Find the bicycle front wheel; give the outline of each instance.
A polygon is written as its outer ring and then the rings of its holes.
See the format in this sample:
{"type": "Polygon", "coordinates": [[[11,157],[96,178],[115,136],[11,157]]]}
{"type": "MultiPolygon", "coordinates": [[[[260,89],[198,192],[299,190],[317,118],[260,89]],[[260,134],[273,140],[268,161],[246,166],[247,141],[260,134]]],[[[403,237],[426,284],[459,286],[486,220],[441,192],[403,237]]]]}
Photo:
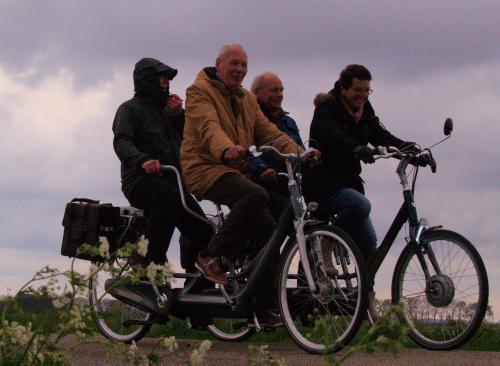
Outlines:
{"type": "Polygon", "coordinates": [[[427,282],[416,252],[418,248],[412,243],[408,244],[401,254],[395,269],[392,285],[392,292],[393,302],[404,304],[404,321],[409,325],[411,338],[417,343],[426,348],[434,350],[451,350],[459,347],[468,341],[475,333],[481,324],[485,315],[488,299],[488,282],[486,270],[480,255],[471,243],[459,234],[445,230],[434,230],[424,235],[421,241],[425,260],[430,272],[430,282],[427,282]]]}
{"type": "Polygon", "coordinates": [[[348,235],[339,229],[326,225],[310,229],[306,233],[306,248],[311,272],[316,288],[316,292],[312,293],[306,279],[296,238],[291,238],[284,248],[279,267],[278,287],[280,308],[284,323],[294,341],[307,352],[315,354],[320,354],[326,351],[338,351],[354,337],[360,326],[366,310],[367,292],[367,284],[366,269],[360,253],[357,247],[348,235]]]}
{"type": "Polygon", "coordinates": [[[105,263],[94,263],[100,270],[93,276],[89,279],[89,299],[90,305],[97,327],[104,336],[112,340],[127,343],[140,340],[149,330],[152,325],[146,324],[133,324],[132,321],[146,321],[151,320],[152,315],[137,308],[133,307],[118,300],[111,296],[105,288],[106,281],[117,279],[125,275],[132,270],[130,265],[126,259],[115,259],[105,263]]]}

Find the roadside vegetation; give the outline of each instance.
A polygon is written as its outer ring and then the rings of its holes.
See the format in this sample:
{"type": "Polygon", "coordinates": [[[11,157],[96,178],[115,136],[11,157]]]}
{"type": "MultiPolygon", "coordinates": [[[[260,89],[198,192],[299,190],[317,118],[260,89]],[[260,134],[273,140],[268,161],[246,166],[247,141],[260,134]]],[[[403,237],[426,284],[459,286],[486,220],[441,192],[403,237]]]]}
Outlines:
{"type": "MultiPolygon", "coordinates": [[[[154,326],[146,336],[158,339],[158,345],[148,354],[139,353],[136,343],[129,345],[109,341],[100,336],[88,305],[87,296],[89,279],[102,269],[91,267],[88,274],[80,274],[72,270],[60,272],[56,269],[45,267],[34,275],[32,279],[15,294],[0,297],[0,366],[15,365],[59,366],[71,364],[71,351],[85,343],[105,343],[113,356],[122,358],[130,365],[160,365],[167,364],[168,356],[174,354],[185,354],[186,365],[205,365],[213,337],[208,332],[188,329],[184,322],[172,317],[166,325],[154,326]],[[195,348],[189,352],[178,347],[176,339],[189,339],[200,340],[195,348]],[[63,348],[60,341],[70,338],[72,343],[63,348]]],[[[407,328],[397,320],[403,310],[400,306],[388,307],[386,314],[373,326],[364,325],[347,350],[341,355],[327,351],[324,355],[324,365],[339,365],[355,352],[373,352],[377,350],[388,351],[397,355],[401,347],[417,347],[407,336],[407,328]]],[[[267,348],[268,343],[293,343],[283,327],[272,332],[260,332],[252,336],[247,357],[249,366],[268,365],[285,365],[286,361],[273,358],[267,348]]],[[[474,337],[463,349],[478,351],[500,351],[500,324],[485,323],[474,337]]],[[[312,333],[325,344],[331,344],[332,340],[327,338],[331,324],[328,318],[317,317],[312,333]]],[[[100,248],[91,248],[93,256],[100,253],[107,258],[106,242],[102,242],[100,248]]],[[[145,253],[143,243],[140,255],[145,253]]],[[[488,315],[491,320],[493,316],[490,310],[488,315]]]]}

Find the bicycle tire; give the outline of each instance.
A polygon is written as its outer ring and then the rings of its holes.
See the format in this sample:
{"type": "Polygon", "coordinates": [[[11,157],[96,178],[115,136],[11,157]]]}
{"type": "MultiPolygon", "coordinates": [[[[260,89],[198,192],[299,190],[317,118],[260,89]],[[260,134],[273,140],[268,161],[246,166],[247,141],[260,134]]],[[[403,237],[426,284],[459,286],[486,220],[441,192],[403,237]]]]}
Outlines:
{"type": "MultiPolygon", "coordinates": [[[[111,340],[127,343],[136,342],[143,338],[151,328],[151,324],[144,324],[127,326],[122,323],[126,320],[140,320],[148,321],[152,319],[153,315],[126,304],[114,298],[105,290],[104,285],[107,279],[116,277],[121,275],[124,271],[128,271],[130,266],[126,260],[116,259],[108,262],[109,266],[106,270],[101,270],[94,276],[89,279],[89,301],[91,310],[97,327],[103,336],[111,340]]],[[[104,263],[92,262],[94,265],[101,266],[104,263]]]]}
{"type": "Polygon", "coordinates": [[[410,337],[418,344],[425,348],[433,350],[450,350],[458,348],[467,342],[475,333],[483,321],[487,307],[488,299],[488,279],[484,264],[477,250],[468,240],[459,234],[448,230],[433,230],[423,235],[421,242],[425,251],[425,256],[434,286],[432,291],[427,291],[426,281],[420,264],[416,256],[415,247],[411,242],[405,247],[396,265],[392,282],[392,303],[403,303],[405,307],[403,319],[410,327],[410,337]],[[429,260],[432,253],[441,270],[441,274],[437,274],[429,260]]]}
{"type": "Polygon", "coordinates": [[[305,233],[307,250],[314,281],[319,291],[315,294],[310,293],[303,271],[297,242],[295,237],[290,238],[284,248],[280,259],[278,281],[277,287],[280,310],[285,325],[294,342],[308,353],[319,354],[338,351],[355,336],[362,322],[367,306],[367,278],[366,267],[359,250],[354,242],[346,233],[339,229],[328,225],[323,225],[308,229],[305,233]],[[325,269],[321,267],[318,252],[314,253],[314,243],[328,246],[332,262],[338,271],[338,275],[327,275],[325,269]],[[315,328],[318,324],[312,314],[318,318],[325,317],[326,331],[319,336],[314,334],[315,328]],[[340,263],[338,258],[343,258],[340,263]],[[343,265],[348,261],[348,265],[343,265]]]}
{"type": "Polygon", "coordinates": [[[220,318],[222,319],[218,319],[211,324],[207,326],[207,330],[215,337],[220,340],[227,342],[240,342],[245,340],[252,336],[256,332],[255,328],[249,327],[247,319],[237,319],[238,323],[234,326],[233,319],[220,318]],[[247,324],[245,328],[240,330],[241,323],[247,324]]]}

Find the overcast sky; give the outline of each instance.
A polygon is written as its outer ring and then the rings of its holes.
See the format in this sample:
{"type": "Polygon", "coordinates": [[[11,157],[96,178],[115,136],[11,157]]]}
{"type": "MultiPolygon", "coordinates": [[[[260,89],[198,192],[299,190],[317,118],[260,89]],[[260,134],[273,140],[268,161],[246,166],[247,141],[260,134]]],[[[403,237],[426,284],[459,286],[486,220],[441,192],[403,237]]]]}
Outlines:
{"type": "MultiPolygon", "coordinates": [[[[0,192],[2,204],[0,210],[0,294],[16,290],[38,269],[48,264],[62,269],[67,267],[68,259],[59,255],[62,232],[61,222],[65,204],[73,197],[88,197],[120,205],[128,204],[120,192],[119,163],[112,149],[111,123],[118,105],[133,95],[132,73],[134,62],[143,57],[155,57],[180,70],[170,89],[184,99],[186,90],[202,67],[213,65],[219,48],[226,43],[241,43],[249,54],[249,71],[243,85],[249,87],[254,76],[268,69],[278,73],[285,85],[284,106],[298,122],[303,139],[308,138],[315,93],[330,90],[345,64],[358,63],[366,65],[373,75],[371,100],[377,114],[391,132],[404,139],[428,146],[441,138],[444,119],[451,116],[455,123],[454,138],[435,148],[438,173],[422,172],[416,198],[420,214],[429,218],[431,223],[458,231],[475,243],[487,265],[490,282],[490,299],[499,320],[500,316],[500,252],[498,243],[500,216],[500,21],[500,1],[348,1],[129,1],[0,1],[0,192]]],[[[363,174],[378,236],[382,238],[402,201],[393,161],[382,161],[365,168],[363,174]]],[[[389,297],[390,276],[402,244],[402,238],[391,252],[377,279],[376,288],[381,298],[389,297]]],[[[173,240],[168,256],[178,262],[178,244],[173,240]]]]}

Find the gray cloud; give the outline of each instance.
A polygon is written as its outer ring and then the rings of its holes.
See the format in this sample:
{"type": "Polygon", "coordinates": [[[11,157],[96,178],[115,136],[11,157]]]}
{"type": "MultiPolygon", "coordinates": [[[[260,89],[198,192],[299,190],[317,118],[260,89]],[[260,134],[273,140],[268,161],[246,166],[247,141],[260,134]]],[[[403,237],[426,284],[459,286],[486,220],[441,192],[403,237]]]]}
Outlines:
{"type": "Polygon", "coordinates": [[[40,70],[29,79],[35,82],[40,74],[51,73],[63,67],[73,70],[82,83],[107,78],[114,66],[131,64],[139,58],[147,55],[166,59],[175,64],[189,60],[201,66],[213,61],[219,46],[229,42],[241,42],[249,51],[251,64],[267,65],[273,57],[292,64],[304,59],[369,63],[384,73],[397,74],[401,78],[411,79],[423,73],[440,68],[458,67],[497,60],[500,54],[498,43],[500,3],[493,1],[481,1],[458,3],[451,1],[439,2],[423,1],[403,4],[397,1],[369,2],[365,1],[341,2],[335,1],[297,2],[280,1],[271,3],[262,1],[239,3],[228,1],[207,2],[193,1],[174,2],[152,1],[145,4],[91,1],[81,2],[26,2],[4,1],[0,18],[0,46],[9,52],[3,53],[0,62],[16,73],[32,66],[40,70]]]}
{"type": "MultiPolygon", "coordinates": [[[[203,66],[212,64],[221,45],[234,42],[242,43],[249,53],[250,69],[244,84],[248,86],[255,75],[266,70],[276,71],[285,83],[285,107],[298,122],[303,137],[307,138],[314,107],[312,101],[317,92],[330,90],[344,64],[355,62],[366,64],[374,75],[372,101],[378,114],[389,130],[400,137],[428,146],[442,136],[442,124],[446,117],[453,117],[456,125],[453,139],[435,149],[439,174],[422,171],[418,189],[419,209],[434,222],[460,231],[477,244],[491,269],[499,264],[496,246],[500,216],[497,202],[500,195],[499,143],[500,47],[498,42],[500,3],[493,1],[458,2],[454,1],[402,3],[398,1],[316,1],[312,2],[268,1],[237,2],[231,1],[131,2],[69,1],[36,2],[2,1],[0,15],[0,83],[1,209],[2,235],[0,250],[33,256],[30,266],[19,266],[27,278],[48,257],[37,253],[54,253],[50,260],[56,262],[62,232],[61,221],[65,203],[75,196],[96,198],[119,205],[128,204],[120,191],[119,164],[111,145],[111,125],[117,106],[132,95],[132,68],[137,59],[145,56],[158,57],[181,70],[171,86],[181,96],[203,66]]],[[[380,239],[401,204],[401,192],[394,171],[394,162],[381,162],[364,169],[368,195],[373,204],[373,217],[380,239]]],[[[178,249],[175,237],[170,250],[176,260],[178,249]]],[[[496,279],[490,279],[493,293],[500,293],[496,279]]],[[[12,257],[8,263],[21,262],[25,259],[12,257]]],[[[396,255],[402,244],[402,238],[395,248],[396,255]]],[[[380,278],[389,278],[386,271],[380,278]]]]}

